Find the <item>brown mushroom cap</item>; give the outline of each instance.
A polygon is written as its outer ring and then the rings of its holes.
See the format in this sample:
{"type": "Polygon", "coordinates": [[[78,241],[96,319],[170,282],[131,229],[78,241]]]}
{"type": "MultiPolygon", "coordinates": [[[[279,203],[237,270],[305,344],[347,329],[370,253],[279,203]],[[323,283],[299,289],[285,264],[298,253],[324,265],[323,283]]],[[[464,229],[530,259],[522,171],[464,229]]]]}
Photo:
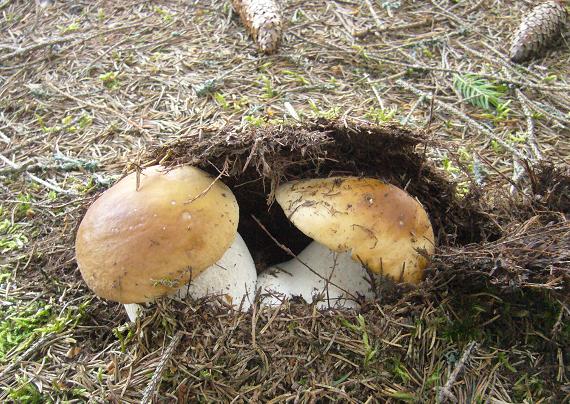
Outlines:
{"type": "Polygon", "coordinates": [[[197,168],[185,166],[166,171],[158,165],[144,169],[140,175],[138,191],[136,172],[128,175],[101,195],[87,211],[78,229],[76,241],[76,257],[82,275],[87,284],[98,296],[123,303],[142,303],[173,292],[220,259],[236,237],[239,212],[235,197],[228,187],[197,168]]]}
{"type": "Polygon", "coordinates": [[[428,259],[424,256],[434,254],[434,236],[432,227],[427,214],[419,202],[404,191],[394,186],[372,178],[340,177],[331,178],[294,181],[281,185],[276,192],[276,199],[288,217],[304,234],[325,245],[333,251],[351,251],[353,259],[359,261],[374,273],[383,274],[397,281],[419,283],[423,276],[423,269],[428,265],[428,259]]]}

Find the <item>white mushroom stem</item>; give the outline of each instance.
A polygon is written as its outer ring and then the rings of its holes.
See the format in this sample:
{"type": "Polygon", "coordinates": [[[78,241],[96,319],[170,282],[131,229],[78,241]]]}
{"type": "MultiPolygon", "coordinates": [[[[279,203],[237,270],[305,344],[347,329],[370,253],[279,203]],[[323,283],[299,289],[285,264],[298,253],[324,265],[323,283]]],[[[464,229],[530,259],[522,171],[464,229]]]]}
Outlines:
{"type": "MultiPolygon", "coordinates": [[[[242,237],[237,233],[235,240],[219,261],[205,270],[196,278],[176,291],[173,295],[177,295],[182,298],[189,296],[197,299],[211,295],[221,295],[231,304],[245,311],[249,309],[254,300],[257,275],[255,265],[250,253],[242,237]]],[[[124,305],[130,320],[134,322],[140,314],[142,307],[137,303],[124,305]]]]}
{"type": "Polygon", "coordinates": [[[125,309],[129,318],[131,322],[136,322],[136,320],[139,316],[142,311],[142,307],[140,304],[136,303],[132,303],[128,304],[124,304],[125,309]]]}
{"type": "Polygon", "coordinates": [[[359,296],[370,298],[374,297],[369,281],[369,277],[365,268],[359,263],[353,260],[350,252],[336,253],[318,242],[314,241],[303,250],[295,259],[269,268],[259,275],[257,284],[263,297],[263,303],[270,306],[279,305],[283,300],[296,296],[301,296],[306,302],[312,302],[318,297],[317,308],[323,308],[354,308],[359,306],[354,299],[359,296]]]}

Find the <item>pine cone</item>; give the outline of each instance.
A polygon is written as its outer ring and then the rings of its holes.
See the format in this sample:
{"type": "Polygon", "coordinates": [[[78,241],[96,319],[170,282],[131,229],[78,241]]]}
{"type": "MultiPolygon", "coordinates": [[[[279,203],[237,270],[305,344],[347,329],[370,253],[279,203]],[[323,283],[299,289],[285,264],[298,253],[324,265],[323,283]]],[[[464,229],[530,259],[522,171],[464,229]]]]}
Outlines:
{"type": "Polygon", "coordinates": [[[510,51],[510,59],[514,62],[522,62],[537,54],[542,50],[552,44],[559,35],[567,19],[567,13],[565,8],[560,0],[551,0],[543,3],[532,9],[528,15],[522,21],[513,39],[510,51]]]}
{"type": "Polygon", "coordinates": [[[260,50],[266,53],[272,53],[277,49],[282,35],[282,19],[278,4],[273,0],[231,0],[233,6],[240,16],[241,19],[257,44],[260,50]]]}

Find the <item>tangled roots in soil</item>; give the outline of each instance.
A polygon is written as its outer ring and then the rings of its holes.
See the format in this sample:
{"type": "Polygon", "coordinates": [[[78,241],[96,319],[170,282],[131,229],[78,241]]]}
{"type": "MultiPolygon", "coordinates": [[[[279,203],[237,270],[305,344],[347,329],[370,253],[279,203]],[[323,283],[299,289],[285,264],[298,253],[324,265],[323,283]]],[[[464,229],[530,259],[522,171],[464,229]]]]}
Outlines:
{"type": "Polygon", "coordinates": [[[497,241],[460,246],[443,248],[432,261],[431,270],[439,270],[439,276],[450,282],[453,288],[461,288],[478,289],[488,284],[503,290],[515,291],[521,288],[544,289],[562,292],[559,297],[566,302],[569,298],[565,292],[570,288],[570,227],[562,213],[555,216],[536,216],[522,223],[513,225],[506,235],[497,241]]]}
{"type": "Polygon", "coordinates": [[[570,166],[562,167],[557,167],[549,163],[545,163],[535,168],[527,168],[527,172],[531,181],[532,191],[534,198],[534,204],[539,208],[543,210],[555,211],[570,215],[570,166]]]}

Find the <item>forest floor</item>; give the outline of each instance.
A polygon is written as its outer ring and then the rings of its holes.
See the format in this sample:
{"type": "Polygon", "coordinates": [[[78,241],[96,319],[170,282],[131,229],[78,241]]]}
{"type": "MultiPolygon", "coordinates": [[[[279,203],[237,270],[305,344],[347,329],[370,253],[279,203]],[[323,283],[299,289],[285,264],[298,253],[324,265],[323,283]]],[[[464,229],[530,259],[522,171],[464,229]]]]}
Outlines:
{"type": "MultiPolygon", "coordinates": [[[[562,40],[540,57],[518,66],[507,60],[510,40],[522,17],[536,2],[492,0],[468,1],[282,0],[286,28],[280,49],[275,55],[260,55],[228,1],[59,1],[45,8],[30,1],[0,0],[0,402],[313,402],[331,400],[359,403],[386,402],[534,403],[570,401],[570,71],[570,46],[567,26],[562,40]],[[122,305],[95,297],[83,282],[74,258],[74,233],[85,211],[99,194],[128,172],[161,161],[183,164],[198,156],[206,169],[219,169],[225,155],[220,136],[243,137],[246,158],[254,145],[270,142],[285,160],[296,130],[309,137],[321,130],[340,138],[400,125],[418,136],[413,151],[454,190],[448,224],[428,188],[410,185],[435,218],[439,247],[425,281],[417,288],[386,287],[386,294],[356,310],[318,311],[311,305],[293,301],[278,308],[254,308],[246,313],[232,311],[221,302],[162,299],[146,308],[142,320],[130,324],[122,305]],[[215,140],[217,156],[208,148],[191,149],[215,140]],[[477,212],[464,208],[469,200],[477,202],[477,212]],[[462,221],[457,212],[476,212],[462,221]]],[[[338,151],[335,170],[355,156],[356,144],[347,151],[338,151]]],[[[389,168],[385,158],[402,152],[377,146],[373,154],[389,168]]],[[[355,159],[350,170],[357,175],[372,170],[355,159]]],[[[407,187],[405,179],[393,174],[393,181],[407,187]]],[[[227,182],[240,185],[238,176],[227,182]]]]}

